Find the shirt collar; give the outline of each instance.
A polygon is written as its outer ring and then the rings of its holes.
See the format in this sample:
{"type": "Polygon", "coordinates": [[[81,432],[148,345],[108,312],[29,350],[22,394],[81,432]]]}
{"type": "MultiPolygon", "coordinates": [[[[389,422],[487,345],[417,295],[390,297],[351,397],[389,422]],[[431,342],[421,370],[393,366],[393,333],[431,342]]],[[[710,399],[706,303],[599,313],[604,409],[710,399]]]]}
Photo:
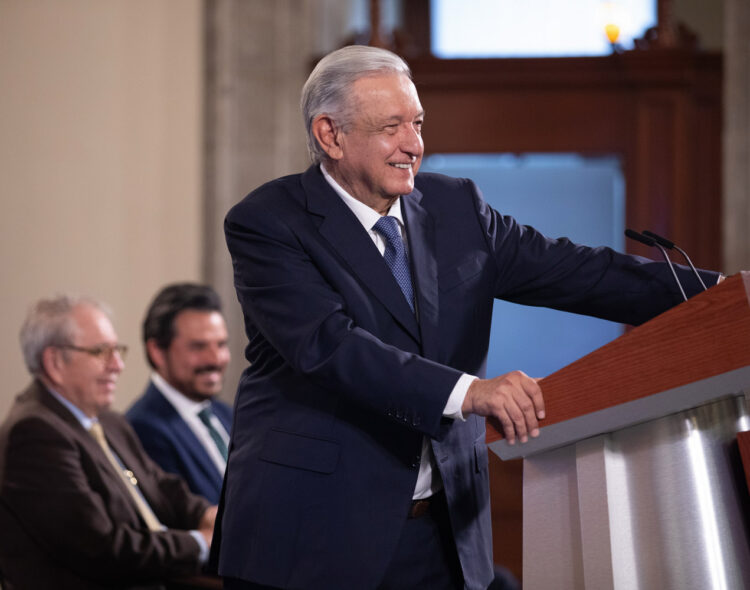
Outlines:
{"type": "Polygon", "coordinates": [[[51,395],[61,403],[64,407],[68,409],[79,422],[85,430],[89,430],[92,424],[98,420],[89,417],[79,408],[69,400],[54,390],[48,387],[47,389],[51,395]]]}
{"type": "MultiPolygon", "coordinates": [[[[329,174],[321,162],[320,168],[326,180],[352,211],[363,226],[370,231],[380,218],[380,214],[351,195],[337,183],[335,179],[329,174]]],[[[397,197],[386,215],[394,217],[398,220],[400,226],[404,227],[403,217],[400,204],[400,197],[397,197]]]]}
{"type": "Polygon", "coordinates": [[[204,408],[210,405],[210,401],[206,400],[198,402],[190,399],[180,392],[170,384],[158,373],[152,371],[151,380],[154,385],[175,408],[180,415],[196,415],[204,408]]]}

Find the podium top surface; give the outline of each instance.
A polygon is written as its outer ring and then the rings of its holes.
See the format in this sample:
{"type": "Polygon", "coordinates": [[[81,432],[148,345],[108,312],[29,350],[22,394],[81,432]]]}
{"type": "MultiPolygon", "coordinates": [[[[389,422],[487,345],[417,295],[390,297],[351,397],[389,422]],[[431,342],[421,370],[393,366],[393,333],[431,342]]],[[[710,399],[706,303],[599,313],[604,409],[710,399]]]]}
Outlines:
{"type": "Polygon", "coordinates": [[[547,418],[540,422],[540,437],[524,444],[508,445],[488,419],[486,439],[492,450],[505,459],[524,456],[642,421],[667,415],[739,391],[750,382],[750,273],[742,272],[673,308],[543,379],[539,382],[544,395],[547,418]]]}

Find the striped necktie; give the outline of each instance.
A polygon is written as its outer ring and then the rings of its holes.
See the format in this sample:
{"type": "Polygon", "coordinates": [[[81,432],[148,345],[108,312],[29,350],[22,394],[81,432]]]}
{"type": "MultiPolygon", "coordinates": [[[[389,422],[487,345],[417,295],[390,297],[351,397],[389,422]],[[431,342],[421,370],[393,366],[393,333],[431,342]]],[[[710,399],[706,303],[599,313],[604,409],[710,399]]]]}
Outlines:
{"type": "Polygon", "coordinates": [[[122,481],[135,503],[140,516],[151,531],[158,531],[163,529],[163,527],[141,493],[137,488],[137,481],[132,472],[124,467],[114,454],[109,445],[104,434],[102,426],[99,422],[94,422],[90,428],[89,432],[103,450],[107,458],[120,477],[122,481]]]}
{"type": "Polygon", "coordinates": [[[214,415],[210,407],[206,405],[198,414],[199,419],[203,422],[215,444],[225,461],[228,459],[228,448],[222,436],[213,424],[211,419],[214,415]]]}

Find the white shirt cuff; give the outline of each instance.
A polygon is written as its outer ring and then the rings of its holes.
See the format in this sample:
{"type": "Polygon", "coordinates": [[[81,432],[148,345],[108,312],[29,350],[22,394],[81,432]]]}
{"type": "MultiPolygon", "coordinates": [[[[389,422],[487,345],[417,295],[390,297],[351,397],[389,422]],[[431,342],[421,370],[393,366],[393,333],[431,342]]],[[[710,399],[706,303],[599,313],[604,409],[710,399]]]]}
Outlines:
{"type": "Polygon", "coordinates": [[[198,544],[200,548],[199,559],[200,564],[202,565],[206,563],[208,559],[209,553],[209,548],[203,536],[199,531],[195,530],[188,531],[198,544]]]}
{"type": "Polygon", "coordinates": [[[464,401],[469,387],[477,377],[469,374],[463,374],[456,383],[450,395],[442,414],[446,417],[463,421],[466,420],[461,410],[464,401]]]}

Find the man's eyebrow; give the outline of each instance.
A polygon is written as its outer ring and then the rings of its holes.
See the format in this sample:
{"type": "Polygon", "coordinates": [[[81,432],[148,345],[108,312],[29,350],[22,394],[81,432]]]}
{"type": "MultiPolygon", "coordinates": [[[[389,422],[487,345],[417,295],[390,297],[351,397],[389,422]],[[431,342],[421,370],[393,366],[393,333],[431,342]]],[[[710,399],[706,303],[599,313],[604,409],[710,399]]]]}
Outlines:
{"type": "MultiPolygon", "coordinates": [[[[401,122],[405,119],[399,115],[392,115],[383,118],[382,121],[384,123],[397,122],[401,122]]],[[[409,119],[410,120],[420,119],[425,117],[425,111],[423,110],[416,114],[413,118],[409,119]]]]}

